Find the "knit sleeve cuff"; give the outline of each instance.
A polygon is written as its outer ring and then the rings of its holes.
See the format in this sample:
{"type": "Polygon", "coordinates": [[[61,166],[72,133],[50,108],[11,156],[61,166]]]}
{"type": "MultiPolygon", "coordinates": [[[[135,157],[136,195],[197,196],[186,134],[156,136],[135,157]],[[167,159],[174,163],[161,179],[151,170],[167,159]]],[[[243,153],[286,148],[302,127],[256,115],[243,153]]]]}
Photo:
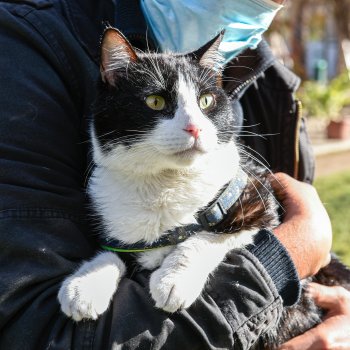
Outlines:
{"type": "Polygon", "coordinates": [[[274,234],[265,229],[258,232],[254,239],[253,244],[247,246],[247,250],[251,253],[258,259],[270,276],[275,285],[278,292],[283,300],[284,306],[292,306],[300,299],[301,287],[298,274],[294,264],[286,249],[279,241],[274,234]]]}

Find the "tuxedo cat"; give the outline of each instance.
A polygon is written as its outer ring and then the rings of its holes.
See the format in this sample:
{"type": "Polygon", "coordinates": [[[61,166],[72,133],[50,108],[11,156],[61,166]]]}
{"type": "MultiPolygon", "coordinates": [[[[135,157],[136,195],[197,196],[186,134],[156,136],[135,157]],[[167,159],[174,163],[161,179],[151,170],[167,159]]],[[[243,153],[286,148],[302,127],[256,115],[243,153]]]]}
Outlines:
{"type": "MultiPolygon", "coordinates": [[[[102,39],[101,62],[101,79],[96,107],[90,130],[95,165],[88,187],[94,210],[101,217],[103,250],[91,260],[83,263],[77,271],[63,281],[58,296],[62,311],[74,320],[97,319],[107,308],[125,271],[124,263],[115,251],[131,251],[142,268],[153,270],[150,280],[150,293],[157,307],[169,312],[189,307],[201,293],[208,278],[230,250],[252,243],[254,235],[262,228],[271,229],[279,224],[277,212],[278,204],[273,196],[267,172],[244,163],[235,140],[237,129],[229,100],[221,86],[219,45],[222,33],[196,52],[186,55],[143,53],[134,49],[123,35],[113,28],[107,28],[102,39]]],[[[280,324],[262,339],[264,346],[271,348],[304,331],[320,321],[320,311],[304,295],[302,301],[296,308],[286,309],[280,324]]],[[[345,277],[350,280],[348,272],[345,277]]]]}
{"type": "MultiPolygon", "coordinates": [[[[117,240],[124,244],[151,244],[175,228],[190,225],[196,228],[196,233],[177,245],[167,245],[135,254],[139,265],[146,269],[155,270],[150,277],[150,290],[156,306],[170,312],[190,306],[200,294],[210,274],[224,258],[228,251],[251,243],[259,225],[243,228],[234,234],[212,234],[202,227],[199,231],[196,219],[196,213],[213,201],[229,182],[235,188],[236,182],[245,184],[250,181],[241,169],[239,152],[235,140],[235,121],[228,98],[220,85],[220,74],[216,71],[221,58],[217,50],[221,40],[222,34],[196,52],[186,55],[144,53],[136,51],[117,30],[110,28],[105,31],[102,42],[101,68],[102,80],[97,105],[98,111],[92,120],[91,135],[95,167],[89,183],[88,191],[95,209],[102,218],[103,234],[106,241],[117,240]]],[[[115,252],[103,251],[90,261],[86,262],[72,275],[65,280],[58,295],[63,312],[77,321],[84,319],[95,319],[106,310],[125,271],[124,263],[115,252]]],[[[268,227],[278,224],[274,217],[268,227]]],[[[271,204],[271,212],[275,212],[275,204],[271,204]]]]}

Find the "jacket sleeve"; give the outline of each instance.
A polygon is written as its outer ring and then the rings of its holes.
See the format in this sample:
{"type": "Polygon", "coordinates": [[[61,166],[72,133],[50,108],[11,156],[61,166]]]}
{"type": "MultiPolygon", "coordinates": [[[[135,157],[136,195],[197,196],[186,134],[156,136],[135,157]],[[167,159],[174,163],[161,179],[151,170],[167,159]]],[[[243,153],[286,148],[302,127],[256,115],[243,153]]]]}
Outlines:
{"type": "MultiPolygon", "coordinates": [[[[0,45],[2,52],[0,59],[0,286],[0,349],[110,349],[187,349],[248,348],[268,326],[278,321],[282,308],[281,289],[275,276],[271,276],[263,266],[270,266],[257,252],[260,242],[251,250],[241,250],[230,253],[211,278],[205,291],[195,304],[186,311],[173,314],[167,314],[155,308],[148,292],[148,272],[136,272],[122,281],[107,312],[96,322],[74,322],[61,314],[57,298],[57,292],[63,279],[95,252],[94,240],[90,238],[83,185],[86,175],[86,150],[83,142],[84,118],[83,98],[76,92],[79,87],[70,66],[79,67],[78,56],[73,56],[75,42],[60,46],[49,29],[40,32],[39,28],[45,27],[45,18],[37,10],[12,4],[0,4],[0,45]]],[[[269,261],[274,261],[274,254],[284,254],[277,241],[276,253],[270,253],[269,261]]],[[[62,36],[68,41],[71,35],[62,23],[62,36]]]]}

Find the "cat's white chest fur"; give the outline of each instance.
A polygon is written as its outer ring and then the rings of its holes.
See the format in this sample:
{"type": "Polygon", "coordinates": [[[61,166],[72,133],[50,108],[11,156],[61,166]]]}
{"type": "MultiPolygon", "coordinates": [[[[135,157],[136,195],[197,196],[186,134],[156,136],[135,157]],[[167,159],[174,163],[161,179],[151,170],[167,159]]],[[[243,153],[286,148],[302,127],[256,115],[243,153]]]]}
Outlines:
{"type": "Polygon", "coordinates": [[[127,243],[134,243],[140,241],[152,242],[158,238],[166,231],[175,227],[194,222],[194,216],[198,209],[204,206],[212,200],[224,184],[230,181],[238,169],[238,161],[234,144],[228,144],[209,155],[202,157],[196,165],[186,170],[168,170],[158,174],[151,174],[147,176],[141,176],[119,169],[115,171],[102,167],[98,167],[93,174],[89,187],[89,192],[99,213],[103,216],[103,220],[106,230],[104,234],[109,238],[118,239],[127,243]]]}

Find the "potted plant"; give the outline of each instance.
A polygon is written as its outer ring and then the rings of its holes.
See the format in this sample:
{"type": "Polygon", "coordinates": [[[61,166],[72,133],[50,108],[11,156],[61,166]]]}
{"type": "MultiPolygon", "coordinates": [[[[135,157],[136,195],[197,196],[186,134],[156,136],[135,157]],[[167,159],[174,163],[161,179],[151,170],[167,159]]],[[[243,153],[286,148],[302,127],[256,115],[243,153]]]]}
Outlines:
{"type": "Polygon", "coordinates": [[[302,87],[300,97],[307,115],[311,117],[323,118],[327,120],[328,124],[326,129],[328,138],[334,138],[343,139],[350,138],[350,87],[349,76],[346,72],[333,79],[327,84],[322,84],[316,81],[305,81],[302,87]]]}
{"type": "Polygon", "coordinates": [[[344,116],[342,119],[338,120],[330,120],[329,124],[327,126],[327,137],[331,139],[346,139],[350,138],[350,116],[344,116]]]}

